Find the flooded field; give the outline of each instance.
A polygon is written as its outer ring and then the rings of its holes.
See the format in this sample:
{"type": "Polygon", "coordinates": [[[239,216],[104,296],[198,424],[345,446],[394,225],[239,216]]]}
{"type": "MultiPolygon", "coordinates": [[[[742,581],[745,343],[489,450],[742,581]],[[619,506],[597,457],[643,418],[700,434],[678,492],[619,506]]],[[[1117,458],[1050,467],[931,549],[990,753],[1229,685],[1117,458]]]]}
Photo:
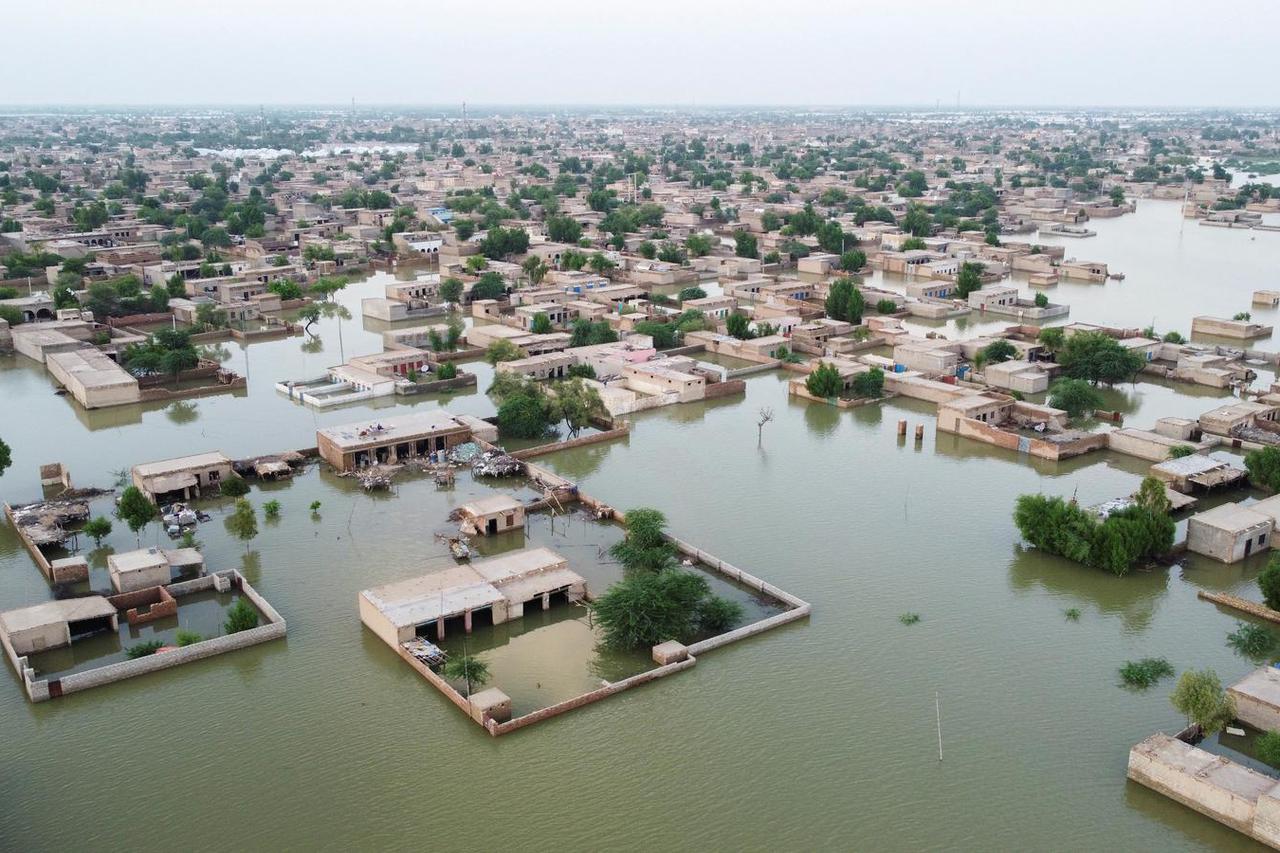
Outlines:
{"type": "MultiPolygon", "coordinates": [[[[359,623],[357,591],[451,563],[436,533],[452,509],[492,488],[462,476],[451,491],[410,476],[389,493],[370,493],[316,465],[289,483],[254,485],[251,501],[280,500],[282,514],[245,547],[222,524],[230,508],[215,501],[197,531],[210,569],[237,568],[289,622],[289,638],[42,704],[28,704],[13,672],[0,679],[0,849],[49,850],[92,844],[148,849],[224,849],[246,834],[260,847],[322,850],[456,848],[476,841],[460,810],[517,791],[484,837],[499,846],[555,836],[561,849],[600,849],[603,834],[626,827],[614,846],[629,849],[1250,849],[1250,840],[1124,779],[1128,747],[1154,731],[1183,725],[1168,701],[1171,679],[1141,694],[1120,688],[1117,668],[1128,659],[1165,656],[1177,669],[1211,666],[1229,683],[1255,666],[1225,644],[1238,619],[1195,597],[1200,588],[1251,594],[1265,555],[1227,567],[1191,555],[1172,567],[1118,578],[1019,547],[1010,511],[1018,493],[1041,491],[1095,503],[1133,491],[1147,466],[1107,451],[1053,464],[934,431],[933,406],[900,398],[847,411],[788,398],[786,373],[748,376],[746,395],[636,414],[627,438],[546,456],[540,462],[615,507],[654,506],[666,512],[673,533],[813,603],[812,618],[718,650],[692,670],[495,741],[469,721],[359,623]],[[157,824],[156,808],[194,794],[226,808],[171,811],[157,824]],[[128,789],[89,770],[127,758],[128,789]],[[927,426],[924,443],[896,438],[897,419],[927,426]],[[656,791],[696,794],[696,808],[676,808],[656,791]],[[757,448],[756,412],[766,405],[776,412],[757,448]],[[939,763],[934,693],[940,704],[946,758],[939,763]]],[[[455,413],[491,415],[489,366],[471,362],[479,388],[314,411],[276,392],[275,382],[319,375],[345,356],[381,350],[381,329],[364,328],[358,304],[391,278],[382,273],[339,294],[353,320],[323,319],[309,336],[225,346],[228,366],[250,377],[246,391],[186,402],[86,412],[54,391],[44,368],[19,358],[0,359],[0,432],[13,448],[14,466],[0,480],[0,496],[13,504],[39,498],[38,465],[61,460],[77,485],[109,486],[131,464],[216,448],[235,458],[314,445],[316,428],[440,405],[455,413]]],[[[1189,330],[1191,315],[1246,311],[1252,289],[1273,287],[1280,235],[1184,225],[1175,203],[1140,201],[1137,215],[1091,224],[1099,236],[1072,242],[1071,255],[1105,261],[1128,277],[1105,285],[1059,284],[1049,298],[1071,304],[1071,320],[1189,330]]],[[[648,664],[645,659],[596,655],[583,613],[565,606],[472,637],[502,686],[530,706],[648,664]]],[[[1193,417],[1223,401],[1221,391],[1143,381],[1108,391],[1108,404],[1139,427],[1167,415],[1193,417]]],[[[555,523],[535,515],[527,538],[563,551],[583,576],[616,531],[575,516],[555,523]]],[[[45,600],[53,593],[9,527],[0,525],[0,610],[45,600]]],[[[957,319],[943,333],[973,334],[1008,321],[957,319]]],[[[136,547],[120,523],[104,547],[136,547]]]]}

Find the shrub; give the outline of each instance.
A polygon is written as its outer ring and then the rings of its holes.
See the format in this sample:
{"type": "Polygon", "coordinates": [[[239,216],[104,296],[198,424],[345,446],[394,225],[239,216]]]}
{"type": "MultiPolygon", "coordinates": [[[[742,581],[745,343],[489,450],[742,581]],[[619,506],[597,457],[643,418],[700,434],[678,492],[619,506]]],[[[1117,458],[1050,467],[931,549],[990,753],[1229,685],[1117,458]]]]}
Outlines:
{"type": "Polygon", "coordinates": [[[263,505],[263,509],[265,517],[272,519],[278,518],[281,510],[281,505],[279,501],[273,499],[266,501],[263,505]]]}
{"type": "Polygon", "coordinates": [[[444,362],[436,369],[436,378],[441,381],[454,379],[458,374],[458,367],[452,362],[444,362]]]}
{"type": "Polygon", "coordinates": [[[999,338],[981,349],[980,353],[983,357],[984,363],[997,364],[1016,358],[1017,350],[1011,342],[999,338]]]}
{"type": "Polygon", "coordinates": [[[1196,452],[1195,448],[1189,445],[1177,445],[1170,449],[1169,455],[1171,459],[1180,459],[1192,455],[1196,452]]]}
{"type": "Polygon", "coordinates": [[[310,512],[314,515],[318,514],[322,504],[320,500],[314,500],[309,506],[310,512]]]}
{"type": "Polygon", "coordinates": [[[239,498],[249,493],[250,487],[244,479],[234,475],[222,481],[220,485],[220,494],[227,497],[239,498]]]}
{"type": "Polygon", "coordinates": [[[1072,608],[1067,608],[1064,612],[1064,616],[1067,621],[1079,621],[1082,612],[1077,608],[1072,608]]]}
{"type": "Polygon", "coordinates": [[[832,363],[820,362],[808,376],[805,381],[807,390],[816,397],[829,398],[837,396],[842,391],[842,381],[838,371],[832,363]]]}
{"type": "Polygon", "coordinates": [[[712,635],[723,633],[733,628],[741,621],[744,611],[742,606],[738,603],[714,596],[709,596],[698,607],[698,624],[701,631],[712,635]]]}
{"type": "Polygon", "coordinates": [[[179,629],[176,634],[176,645],[179,647],[185,647],[203,641],[203,636],[196,632],[184,629],[179,629]]]}
{"type": "Polygon", "coordinates": [[[875,398],[883,395],[884,373],[879,367],[873,367],[869,370],[855,375],[852,380],[851,389],[856,396],[862,398],[875,398]]]}
{"type": "Polygon", "coordinates": [[[111,522],[106,517],[98,516],[85,523],[83,530],[84,533],[94,539],[95,545],[101,545],[101,540],[111,533],[113,526],[111,522]]]}
{"type": "Polygon", "coordinates": [[[130,646],[126,651],[126,656],[130,659],[137,659],[155,654],[165,644],[159,640],[151,640],[130,646]]]}
{"type": "Polygon", "coordinates": [[[617,583],[590,605],[593,615],[603,632],[603,645],[613,648],[643,648],[670,640],[689,640],[700,626],[702,604],[708,596],[709,586],[703,577],[673,568],[634,573],[617,583]]]}
{"type": "Polygon", "coordinates": [[[227,612],[227,616],[224,622],[223,627],[226,634],[232,634],[258,627],[259,615],[253,606],[244,598],[238,598],[235,603],[227,612]]]}
{"type": "Polygon", "coordinates": [[[489,680],[490,676],[488,665],[476,657],[468,655],[449,658],[444,665],[443,672],[446,677],[467,682],[469,693],[474,686],[482,685],[489,680]]]}
{"type": "Polygon", "coordinates": [[[1257,758],[1273,766],[1280,767],[1280,731],[1271,730],[1263,733],[1257,737],[1254,743],[1254,751],[1257,758]]]}
{"type": "Polygon", "coordinates": [[[1043,308],[1048,307],[1049,303],[1047,295],[1042,292],[1037,292],[1034,297],[1034,305],[1039,308],[1043,308]]]}
{"type": "Polygon", "coordinates": [[[907,612],[900,615],[899,620],[903,625],[913,625],[917,623],[921,620],[921,616],[917,613],[913,612],[907,612]]]}
{"type": "MultiPolygon", "coordinates": [[[[1017,500],[1014,519],[1024,539],[1040,549],[1086,565],[1107,569],[1118,575],[1125,575],[1133,565],[1169,551],[1173,545],[1175,526],[1165,510],[1141,500],[1135,505],[1113,512],[1104,520],[1059,497],[1036,495],[1022,495],[1017,500]]],[[[1140,495],[1152,491],[1145,478],[1140,495]]],[[[1163,486],[1155,480],[1155,489],[1163,490],[1163,486]]]]}
{"type": "Polygon", "coordinates": [[[1089,412],[1096,410],[1103,404],[1104,400],[1100,392],[1092,385],[1086,381],[1078,379],[1061,379],[1056,381],[1050,391],[1048,402],[1050,406],[1066,411],[1071,418],[1078,418],[1089,412]]]}
{"type": "Polygon", "coordinates": [[[634,508],[625,514],[626,533],[624,539],[610,547],[610,554],[628,569],[642,569],[659,570],[673,565],[676,552],[674,544],[663,535],[667,522],[665,516],[659,510],[648,508],[634,508]]]}
{"type": "Polygon", "coordinates": [[[1259,625],[1239,622],[1235,631],[1227,635],[1228,645],[1244,656],[1257,659],[1265,656],[1275,647],[1276,641],[1274,636],[1268,629],[1259,625]]]}
{"type": "Polygon", "coordinates": [[[566,375],[570,378],[596,379],[597,375],[592,365],[588,364],[574,364],[569,367],[566,375]]]}
{"type": "Polygon", "coordinates": [[[1153,685],[1163,678],[1174,674],[1174,670],[1170,663],[1164,658],[1145,658],[1138,661],[1128,661],[1119,670],[1122,681],[1128,686],[1140,689],[1145,689],[1153,685]]]}
{"type": "Polygon", "coordinates": [[[897,311],[897,305],[893,300],[887,299],[882,299],[876,302],[876,310],[882,314],[891,314],[897,311]]]}

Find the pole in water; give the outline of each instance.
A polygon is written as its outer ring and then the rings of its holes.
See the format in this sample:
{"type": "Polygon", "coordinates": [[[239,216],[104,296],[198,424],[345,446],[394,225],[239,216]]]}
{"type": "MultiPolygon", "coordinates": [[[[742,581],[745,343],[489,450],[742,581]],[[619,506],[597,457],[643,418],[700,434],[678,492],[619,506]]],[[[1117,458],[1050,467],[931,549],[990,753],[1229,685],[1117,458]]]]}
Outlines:
{"type": "Polygon", "coordinates": [[[935,690],[935,704],[938,738],[938,756],[940,763],[943,759],[943,747],[941,727],[940,716],[940,701],[938,692],[935,690]]]}

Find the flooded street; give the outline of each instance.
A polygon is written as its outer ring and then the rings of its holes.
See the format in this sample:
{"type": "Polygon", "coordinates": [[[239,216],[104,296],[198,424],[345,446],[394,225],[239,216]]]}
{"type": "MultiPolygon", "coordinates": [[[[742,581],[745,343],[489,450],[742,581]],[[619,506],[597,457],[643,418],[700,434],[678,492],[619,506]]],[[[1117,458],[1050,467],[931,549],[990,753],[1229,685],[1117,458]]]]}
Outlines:
{"type": "MultiPolygon", "coordinates": [[[[518,846],[553,833],[563,849],[599,848],[602,830],[622,849],[1253,849],[1254,841],[1124,779],[1129,747],[1156,730],[1183,726],[1168,700],[1172,679],[1140,694],[1119,687],[1117,668],[1128,659],[1165,656],[1177,669],[1213,667],[1228,684],[1255,667],[1225,644],[1237,620],[1195,597],[1200,588],[1252,594],[1266,555],[1228,567],[1191,554],[1175,566],[1120,578],[1020,547],[1011,516],[1017,494],[1041,491],[1093,504],[1134,491],[1147,465],[1106,451],[1053,464],[935,431],[932,405],[900,398],[847,411],[787,397],[787,373],[751,375],[745,396],[672,406],[632,416],[633,432],[621,440],[551,454],[538,461],[614,507],[659,507],[676,535],[813,603],[812,618],[718,650],[704,665],[503,739],[493,741],[360,625],[357,592],[452,562],[434,533],[454,507],[491,489],[462,476],[452,491],[410,476],[390,494],[370,494],[315,464],[292,481],[253,485],[252,502],[275,498],[284,508],[246,548],[223,527],[230,502],[205,502],[214,519],[197,529],[210,570],[237,568],[290,623],[287,639],[42,704],[29,704],[9,667],[0,690],[0,848],[38,851],[95,846],[141,849],[225,849],[252,837],[254,846],[314,850],[457,848],[477,843],[475,806],[502,809],[482,835],[486,844],[518,846]],[[895,436],[900,418],[927,427],[922,445],[895,436]],[[774,409],[758,449],[756,412],[774,409]],[[945,759],[939,763],[935,695],[939,699],[945,759]],[[182,808],[194,797],[226,808],[182,808]]],[[[110,486],[132,464],[214,449],[236,458],[315,445],[315,428],[438,405],[458,414],[492,415],[489,365],[472,361],[479,388],[317,411],[289,401],[273,384],[316,376],[345,357],[381,351],[381,326],[360,317],[360,298],[377,295],[392,276],[380,272],[338,294],[354,318],[321,320],[309,335],[253,344],[226,341],[227,366],[249,377],[247,390],[185,402],[87,412],[60,395],[42,366],[20,357],[0,358],[0,428],[15,461],[0,481],[0,496],[12,504],[39,499],[39,464],[64,462],[76,486],[110,486]]],[[[1204,227],[1180,217],[1178,202],[1140,201],[1135,215],[1089,223],[1099,236],[1068,241],[1068,257],[1104,261],[1127,278],[1102,285],[1064,283],[1046,292],[1072,308],[1068,320],[1189,332],[1192,315],[1252,311],[1254,320],[1280,326],[1280,312],[1250,307],[1252,290],[1277,287],[1280,234],[1204,227]]],[[[494,668],[517,702],[537,702],[537,692],[572,693],[646,663],[642,660],[575,659],[562,684],[532,676],[529,663],[582,654],[590,627],[573,611],[548,611],[491,637],[494,668]]],[[[1194,417],[1223,402],[1225,391],[1143,380],[1107,391],[1108,404],[1143,429],[1162,416],[1194,417]]],[[[0,610],[50,599],[51,590],[10,527],[0,525],[0,610]]],[[[1013,322],[969,316],[931,327],[949,336],[978,334],[1013,322]]],[[[605,547],[615,530],[583,530],[583,549],[605,547]]],[[[119,522],[106,547],[135,548],[133,535],[119,522]]],[[[533,520],[528,539],[543,545],[556,535],[533,520]]],[[[876,274],[875,283],[900,290],[903,281],[876,274]]],[[[1280,349],[1280,332],[1254,346],[1280,349]]]]}

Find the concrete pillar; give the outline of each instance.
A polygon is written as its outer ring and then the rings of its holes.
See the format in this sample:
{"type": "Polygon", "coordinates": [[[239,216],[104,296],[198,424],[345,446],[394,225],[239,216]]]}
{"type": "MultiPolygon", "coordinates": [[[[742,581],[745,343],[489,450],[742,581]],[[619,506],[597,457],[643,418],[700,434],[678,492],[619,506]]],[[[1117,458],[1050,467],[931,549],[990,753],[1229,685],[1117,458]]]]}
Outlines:
{"type": "Polygon", "coordinates": [[[443,640],[445,636],[444,618],[440,618],[436,620],[436,630],[437,640],[443,640]]]}
{"type": "Polygon", "coordinates": [[[917,425],[915,432],[915,440],[918,442],[922,441],[924,436],[924,425],[917,425]]]}
{"type": "Polygon", "coordinates": [[[545,610],[549,609],[550,605],[550,598],[549,594],[545,593],[542,596],[542,609],[545,610]]]}
{"type": "Polygon", "coordinates": [[[467,634],[472,633],[472,614],[471,610],[466,610],[464,613],[464,629],[467,634]]]}
{"type": "Polygon", "coordinates": [[[898,436],[906,437],[907,432],[907,426],[908,428],[907,420],[903,419],[898,421],[897,432],[898,436]]]}

